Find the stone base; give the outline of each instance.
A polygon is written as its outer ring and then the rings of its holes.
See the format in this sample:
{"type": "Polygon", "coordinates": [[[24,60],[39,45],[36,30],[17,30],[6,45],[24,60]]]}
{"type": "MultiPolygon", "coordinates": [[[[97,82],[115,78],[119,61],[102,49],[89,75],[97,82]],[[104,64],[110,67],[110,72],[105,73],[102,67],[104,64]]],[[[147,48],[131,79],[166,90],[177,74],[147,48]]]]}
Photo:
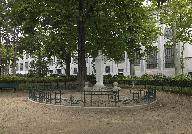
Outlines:
{"type": "Polygon", "coordinates": [[[102,84],[95,84],[92,88],[92,90],[96,90],[100,91],[101,90],[105,90],[107,88],[102,84]]]}

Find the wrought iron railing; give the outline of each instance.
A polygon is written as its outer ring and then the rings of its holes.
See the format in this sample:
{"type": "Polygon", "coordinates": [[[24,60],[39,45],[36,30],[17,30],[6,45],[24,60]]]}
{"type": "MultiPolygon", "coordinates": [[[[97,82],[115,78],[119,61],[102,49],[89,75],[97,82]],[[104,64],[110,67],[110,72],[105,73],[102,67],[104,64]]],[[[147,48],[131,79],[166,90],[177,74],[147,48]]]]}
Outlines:
{"type": "Polygon", "coordinates": [[[52,104],[68,106],[72,106],[91,107],[121,107],[138,104],[143,104],[147,103],[147,104],[156,100],[156,89],[152,87],[148,87],[147,89],[124,89],[115,91],[111,88],[112,89],[102,90],[84,90],[80,92],[75,91],[71,92],[72,91],[66,92],[66,91],[51,85],[32,83],[30,84],[29,85],[29,99],[40,103],[52,104]]]}

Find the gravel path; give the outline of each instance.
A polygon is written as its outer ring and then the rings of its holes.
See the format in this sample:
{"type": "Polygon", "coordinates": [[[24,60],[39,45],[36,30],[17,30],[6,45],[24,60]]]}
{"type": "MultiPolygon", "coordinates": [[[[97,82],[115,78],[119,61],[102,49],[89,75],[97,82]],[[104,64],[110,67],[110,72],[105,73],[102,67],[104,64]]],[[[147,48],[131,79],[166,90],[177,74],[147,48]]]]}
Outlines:
{"type": "Polygon", "coordinates": [[[66,108],[59,106],[53,106],[41,104],[30,102],[27,98],[28,94],[19,92],[15,93],[7,92],[0,92],[0,134],[192,134],[192,97],[188,97],[180,95],[170,94],[161,92],[157,94],[158,100],[157,104],[153,106],[137,110],[132,109],[124,110],[102,109],[97,110],[91,109],[76,109],[66,108]]]}

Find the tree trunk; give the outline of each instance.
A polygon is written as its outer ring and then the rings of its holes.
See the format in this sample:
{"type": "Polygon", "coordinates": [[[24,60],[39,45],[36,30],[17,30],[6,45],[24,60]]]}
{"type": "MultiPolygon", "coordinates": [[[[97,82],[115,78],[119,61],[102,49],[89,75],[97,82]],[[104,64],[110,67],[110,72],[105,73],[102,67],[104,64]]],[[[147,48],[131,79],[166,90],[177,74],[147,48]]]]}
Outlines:
{"type": "Polygon", "coordinates": [[[184,46],[185,44],[182,45],[181,58],[181,71],[183,75],[184,73],[184,49],[185,47],[184,46]]]}
{"type": "MultiPolygon", "coordinates": [[[[135,70],[134,63],[132,62],[130,62],[130,74],[131,76],[135,76],[135,70]]],[[[136,81],[132,81],[132,88],[134,88],[135,82],[136,81]]]]}
{"type": "Polygon", "coordinates": [[[5,71],[5,75],[8,75],[9,73],[9,68],[10,63],[9,59],[10,61],[9,51],[9,47],[10,46],[6,45],[6,64],[5,71]]]}
{"type": "MultiPolygon", "coordinates": [[[[2,73],[2,51],[1,53],[2,50],[0,46],[0,76],[2,73]]],[[[0,29],[0,45],[2,45],[1,42],[1,26],[0,29]]]]}
{"type": "Polygon", "coordinates": [[[83,0],[79,0],[79,9],[78,24],[78,78],[80,89],[81,90],[83,89],[86,78],[86,68],[85,53],[86,53],[85,50],[85,23],[83,19],[83,0]]]}
{"type": "MultiPolygon", "coordinates": [[[[0,49],[0,76],[2,73],[2,54],[0,49]]],[[[0,43],[1,43],[1,42],[0,41],[0,43]]]]}
{"type": "Polygon", "coordinates": [[[174,59],[175,71],[175,75],[179,75],[181,72],[181,66],[180,57],[179,44],[177,44],[176,35],[176,22],[173,22],[173,29],[172,27],[173,33],[173,41],[174,55],[174,59]]]}
{"type": "Polygon", "coordinates": [[[15,43],[14,46],[14,51],[13,60],[12,71],[13,75],[16,75],[16,63],[17,49],[15,43]]]}
{"type": "Polygon", "coordinates": [[[13,75],[16,75],[16,63],[17,49],[17,41],[16,41],[18,38],[19,31],[15,28],[14,29],[14,36],[13,49],[14,50],[13,59],[12,71],[13,75]]]}
{"type": "Polygon", "coordinates": [[[71,54],[69,53],[67,53],[65,58],[66,70],[65,69],[66,76],[70,76],[70,68],[71,58],[71,54]]]}
{"type": "Polygon", "coordinates": [[[41,74],[42,70],[42,69],[41,65],[42,67],[41,62],[41,52],[39,50],[37,60],[37,73],[40,78],[42,76],[42,72],[41,74]]]}

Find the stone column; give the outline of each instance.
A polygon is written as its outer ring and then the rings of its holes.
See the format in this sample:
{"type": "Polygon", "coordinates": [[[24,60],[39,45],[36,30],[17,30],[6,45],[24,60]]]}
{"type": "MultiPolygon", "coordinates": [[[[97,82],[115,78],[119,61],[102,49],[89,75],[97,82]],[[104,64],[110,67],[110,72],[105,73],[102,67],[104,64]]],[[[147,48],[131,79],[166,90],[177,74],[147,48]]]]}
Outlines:
{"type": "MultiPolygon", "coordinates": [[[[142,57],[140,64],[141,62],[141,67],[140,65],[141,69],[141,76],[145,74],[146,72],[146,60],[145,62],[144,57],[142,57]]],[[[141,46],[141,53],[143,53],[145,49],[145,47],[143,46],[141,46]]]]}
{"type": "Polygon", "coordinates": [[[158,60],[157,62],[158,64],[159,73],[163,73],[164,63],[164,41],[162,36],[159,36],[158,39],[158,47],[159,51],[157,55],[158,57],[157,56],[158,60]]]}
{"type": "Polygon", "coordinates": [[[146,72],[146,63],[144,59],[142,59],[141,62],[141,76],[145,74],[146,72]]]}
{"type": "Polygon", "coordinates": [[[129,63],[127,52],[125,52],[125,58],[124,56],[125,60],[125,68],[124,71],[125,69],[124,73],[126,77],[127,76],[129,75],[129,66],[128,61],[129,63]]]}
{"type": "MultiPolygon", "coordinates": [[[[160,71],[157,73],[163,73],[164,67],[164,44],[165,40],[164,42],[164,36],[158,35],[158,38],[157,47],[159,51],[157,54],[158,71],[160,71]]],[[[162,34],[163,33],[164,33],[165,26],[160,24],[159,17],[158,20],[158,26],[160,26],[162,34]]]]}

